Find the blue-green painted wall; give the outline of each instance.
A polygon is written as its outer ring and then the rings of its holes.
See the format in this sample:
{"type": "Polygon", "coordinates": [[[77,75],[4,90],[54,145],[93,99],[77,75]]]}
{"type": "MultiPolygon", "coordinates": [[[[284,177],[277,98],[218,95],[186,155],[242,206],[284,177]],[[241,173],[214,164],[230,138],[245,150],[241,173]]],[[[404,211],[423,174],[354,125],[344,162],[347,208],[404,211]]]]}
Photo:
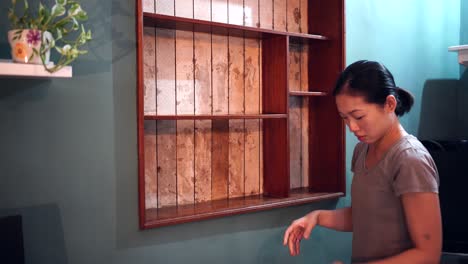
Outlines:
{"type": "MultiPolygon", "coordinates": [[[[31,80],[0,78],[0,215],[16,211],[24,214],[26,257],[27,263],[136,263],[202,263],[210,261],[216,263],[329,263],[334,259],[349,260],[351,235],[323,229],[315,230],[312,239],[304,243],[302,256],[294,258],[288,256],[286,248],[281,246],[282,234],[288,222],[313,209],[348,205],[349,197],[340,200],[338,204],[331,202],[268,211],[143,231],[139,231],[137,226],[137,172],[135,74],[135,32],[134,1],[116,0],[112,1],[82,0],[83,6],[88,10],[95,39],[91,44],[89,55],[75,62],[73,79],[31,80]]],[[[447,52],[447,45],[459,42],[460,33],[460,10],[460,1],[434,0],[429,4],[425,1],[367,1],[348,1],[346,8],[347,40],[347,63],[360,59],[379,60],[386,64],[394,74],[398,84],[411,90],[419,98],[426,79],[459,78],[454,55],[447,52]]],[[[6,17],[0,16],[0,56],[8,57],[6,38],[6,17]]],[[[419,106],[403,121],[411,133],[418,133],[419,106]]],[[[347,140],[347,169],[355,140],[348,133],[347,140]]],[[[5,15],[9,1],[1,1],[0,13],[5,15]]],[[[348,189],[350,177],[348,172],[348,189]]]]}

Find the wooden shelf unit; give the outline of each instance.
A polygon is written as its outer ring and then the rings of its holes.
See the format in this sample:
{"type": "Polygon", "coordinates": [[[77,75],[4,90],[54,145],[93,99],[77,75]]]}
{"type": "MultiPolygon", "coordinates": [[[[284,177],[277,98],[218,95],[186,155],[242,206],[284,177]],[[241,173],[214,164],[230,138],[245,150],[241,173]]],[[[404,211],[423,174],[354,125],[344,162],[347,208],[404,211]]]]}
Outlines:
{"type": "MultiPolygon", "coordinates": [[[[137,83],[139,179],[139,228],[144,229],[231,215],[313,202],[325,199],[335,199],[345,195],[345,156],[344,125],[337,112],[332,92],[336,78],[344,66],[344,0],[297,0],[307,4],[306,13],[308,21],[305,25],[307,32],[289,32],[279,29],[257,27],[232,24],[177,16],[171,15],[148,12],[148,7],[143,6],[142,0],[137,0],[137,54],[138,74],[137,83]],[[259,42],[260,65],[259,66],[261,91],[259,113],[246,113],[246,94],[242,112],[217,114],[213,109],[211,113],[164,113],[157,114],[145,108],[145,96],[146,72],[157,72],[157,65],[149,66],[145,64],[145,52],[157,52],[157,43],[152,47],[146,47],[144,43],[145,30],[153,31],[153,27],[155,32],[159,29],[187,32],[192,32],[194,43],[197,34],[209,34],[214,47],[215,36],[220,36],[231,41],[231,37],[244,39],[244,50],[247,45],[247,38],[259,42]],[[258,194],[250,194],[246,191],[242,197],[218,197],[212,193],[211,199],[184,204],[179,204],[178,192],[175,205],[159,206],[161,196],[159,192],[148,199],[148,187],[154,179],[149,180],[145,167],[152,167],[158,174],[165,169],[147,162],[148,147],[146,139],[147,130],[154,134],[154,139],[159,133],[159,122],[177,122],[171,129],[161,130],[163,135],[179,134],[178,122],[187,122],[193,137],[197,141],[196,122],[211,122],[209,131],[213,131],[211,149],[211,184],[220,179],[215,173],[219,157],[227,158],[230,136],[238,132],[229,126],[235,120],[242,121],[245,134],[247,119],[260,124],[261,143],[260,153],[260,189],[258,194]],[[293,103],[297,102],[294,98],[301,99],[301,110],[304,114],[303,131],[307,131],[303,147],[306,166],[301,169],[306,177],[307,186],[293,186],[291,179],[292,149],[290,139],[291,124],[298,121],[292,118],[297,112],[293,103]],[[293,45],[298,45],[307,56],[301,67],[305,82],[304,87],[318,87],[315,91],[301,90],[289,86],[293,75],[290,71],[293,45]],[[152,199],[158,199],[151,208],[147,202],[152,199]],[[156,122],[153,128],[146,128],[149,121],[156,122]]],[[[230,188],[230,179],[223,178],[226,182],[230,188]]],[[[185,51],[179,51],[176,46],[175,53],[180,54],[185,51]]],[[[244,79],[244,93],[248,87],[244,79]]],[[[196,78],[196,68],[191,78],[196,78]]],[[[225,82],[231,86],[231,79],[225,82]]],[[[228,58],[235,60],[229,53],[228,58]]],[[[248,70],[244,61],[244,70],[248,70]]],[[[176,108],[180,102],[176,99],[176,108]]],[[[243,135],[245,141],[248,134],[243,135]]]]}
{"type": "Polygon", "coordinates": [[[288,118],[287,114],[269,114],[247,115],[249,114],[241,115],[236,115],[230,114],[232,115],[145,115],[144,118],[146,120],[219,120],[242,119],[284,119],[288,118]]]}

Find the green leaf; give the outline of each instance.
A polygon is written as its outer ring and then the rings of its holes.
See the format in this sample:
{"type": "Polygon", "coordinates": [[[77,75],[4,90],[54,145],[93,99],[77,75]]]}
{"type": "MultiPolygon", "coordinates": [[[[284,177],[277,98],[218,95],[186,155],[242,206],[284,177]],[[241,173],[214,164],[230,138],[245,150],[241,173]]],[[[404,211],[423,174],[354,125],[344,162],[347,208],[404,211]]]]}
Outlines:
{"type": "Polygon", "coordinates": [[[78,4],[76,3],[71,5],[69,11],[68,10],[68,15],[73,17],[77,15],[78,13],[82,11],[81,6],[78,4]]]}
{"type": "Polygon", "coordinates": [[[56,4],[64,6],[68,3],[67,2],[66,0],[56,0],[56,4]]]}
{"type": "Polygon", "coordinates": [[[66,10],[64,6],[59,4],[57,4],[52,7],[52,11],[51,15],[52,17],[56,17],[63,16],[66,12],[66,10]]]}
{"type": "Polygon", "coordinates": [[[39,9],[38,13],[39,11],[39,16],[42,17],[45,15],[45,8],[43,4],[41,3],[39,3],[39,9]]]}
{"type": "Polygon", "coordinates": [[[77,19],[83,21],[87,20],[88,18],[87,13],[84,11],[82,10],[78,12],[76,16],[77,19]]]}

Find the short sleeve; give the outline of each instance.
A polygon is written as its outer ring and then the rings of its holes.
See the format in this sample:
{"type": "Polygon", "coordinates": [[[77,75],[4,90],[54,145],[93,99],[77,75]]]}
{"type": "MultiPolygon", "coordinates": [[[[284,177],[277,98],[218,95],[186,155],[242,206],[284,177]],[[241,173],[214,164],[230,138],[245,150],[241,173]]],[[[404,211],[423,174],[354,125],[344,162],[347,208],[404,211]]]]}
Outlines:
{"type": "Polygon", "coordinates": [[[355,172],[355,163],[356,163],[362,148],[363,148],[363,144],[361,143],[357,143],[355,147],[353,153],[351,164],[351,170],[354,174],[355,172]]]}
{"type": "Polygon", "coordinates": [[[396,195],[399,196],[406,193],[419,192],[427,192],[438,193],[439,181],[437,169],[433,159],[427,151],[416,149],[405,149],[399,156],[399,163],[393,183],[393,188],[396,195]]]}

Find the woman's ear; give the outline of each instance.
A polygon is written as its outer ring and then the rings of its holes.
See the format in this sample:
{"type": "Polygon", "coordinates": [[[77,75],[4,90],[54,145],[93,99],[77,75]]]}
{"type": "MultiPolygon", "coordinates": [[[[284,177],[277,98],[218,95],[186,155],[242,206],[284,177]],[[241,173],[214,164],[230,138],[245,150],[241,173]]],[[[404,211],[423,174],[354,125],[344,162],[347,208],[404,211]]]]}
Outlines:
{"type": "Polygon", "coordinates": [[[390,113],[396,112],[395,111],[397,105],[397,101],[394,95],[388,95],[386,99],[385,106],[385,110],[390,113]]]}

